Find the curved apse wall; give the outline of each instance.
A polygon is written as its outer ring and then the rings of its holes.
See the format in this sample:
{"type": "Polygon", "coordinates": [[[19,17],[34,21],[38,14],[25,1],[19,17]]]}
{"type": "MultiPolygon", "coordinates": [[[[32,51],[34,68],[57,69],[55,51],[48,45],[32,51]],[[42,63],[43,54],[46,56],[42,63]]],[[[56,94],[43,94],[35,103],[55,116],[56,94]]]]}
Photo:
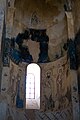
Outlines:
{"type": "MultiPolygon", "coordinates": [[[[64,6],[63,2],[54,0],[55,1],[47,1],[43,0],[39,1],[40,0],[34,1],[36,0],[30,0],[18,1],[16,0],[15,3],[15,8],[14,21],[13,32],[13,36],[18,36],[16,35],[20,32],[23,32],[26,28],[41,29],[46,29],[46,34],[47,34],[49,38],[49,41],[48,46],[49,44],[48,52],[50,60],[51,61],[57,60],[58,59],[66,54],[66,52],[64,48],[63,49],[64,43],[68,42],[67,41],[67,30],[66,19],[63,5],[64,6]]],[[[35,63],[38,59],[38,56],[40,51],[39,47],[39,43],[35,41],[31,41],[29,38],[28,42],[25,42],[23,43],[29,46],[29,50],[32,56],[35,63]]]]}
{"type": "MultiPolygon", "coordinates": [[[[15,2],[15,6],[14,23],[12,36],[16,36],[18,33],[23,31],[26,27],[31,28],[40,29],[44,29],[44,27],[47,31],[47,35],[49,36],[49,55],[51,62],[43,64],[40,64],[41,70],[41,107],[43,111],[51,111],[47,113],[40,111],[35,111],[34,110],[36,119],[43,119],[43,115],[45,116],[44,120],[45,120],[47,116],[47,119],[51,119],[55,117],[55,119],[62,115],[65,120],[70,119],[72,114],[70,109],[70,113],[68,110],[68,108],[65,112],[64,109],[68,107],[70,108],[71,102],[70,80],[69,64],[67,60],[66,52],[63,48],[63,44],[66,43],[67,37],[67,33],[66,20],[63,5],[63,3],[56,2],[56,0],[55,0],[52,2],[46,2],[46,4],[44,0],[37,0],[36,2],[33,0],[26,1],[26,0],[23,1],[21,0],[15,2]],[[63,50],[63,57],[58,57],[59,58],[58,61],[55,54],[57,53],[61,56],[61,50],[63,50]],[[54,111],[58,111],[59,109],[59,112],[55,113],[54,112],[54,111]]],[[[24,90],[25,78],[25,72],[26,66],[24,63],[19,65],[15,65],[12,61],[10,64],[10,75],[9,77],[10,79],[7,85],[6,83],[4,82],[8,80],[7,75],[7,73],[6,68],[4,71],[2,76],[3,76],[2,93],[4,93],[6,92],[5,100],[7,95],[8,97],[9,98],[5,101],[10,100],[7,102],[11,105],[8,106],[6,102],[6,111],[9,109],[13,112],[9,113],[12,117],[12,118],[16,119],[18,118],[17,113],[18,113],[21,120],[25,119],[26,113],[26,111],[22,112],[23,111],[16,111],[16,95],[17,91],[16,91],[18,80],[20,81],[20,99],[24,101],[25,101],[24,94],[25,94],[24,90]],[[14,107],[14,108],[12,107],[13,105],[14,107]]],[[[39,46],[38,42],[34,41],[28,40],[28,42],[25,41],[24,44],[28,44],[30,53],[33,55],[34,62],[36,62],[38,58],[39,50],[39,46]]],[[[27,114],[28,117],[30,117],[30,114],[29,115],[27,114]]],[[[6,115],[6,112],[2,112],[5,113],[6,115]]],[[[32,118],[33,116],[33,115],[31,116],[32,118]]],[[[58,0],[60,1],[62,0],[58,0]]]]}

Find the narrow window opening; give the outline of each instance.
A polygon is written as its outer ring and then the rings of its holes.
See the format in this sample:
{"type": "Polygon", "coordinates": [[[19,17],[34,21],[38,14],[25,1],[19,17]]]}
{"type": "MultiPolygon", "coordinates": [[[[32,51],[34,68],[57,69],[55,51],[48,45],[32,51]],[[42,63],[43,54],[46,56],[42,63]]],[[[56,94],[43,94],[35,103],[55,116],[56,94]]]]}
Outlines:
{"type": "Polygon", "coordinates": [[[27,66],[26,81],[26,109],[40,109],[40,68],[37,64],[33,63],[32,63],[27,66]]]}

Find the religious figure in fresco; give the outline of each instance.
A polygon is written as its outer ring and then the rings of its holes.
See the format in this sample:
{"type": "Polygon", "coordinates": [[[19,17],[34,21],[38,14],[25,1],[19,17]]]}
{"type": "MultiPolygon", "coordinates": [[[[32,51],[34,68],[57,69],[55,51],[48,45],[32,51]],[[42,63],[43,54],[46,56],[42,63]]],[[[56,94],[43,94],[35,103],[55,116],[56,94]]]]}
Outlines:
{"type": "Polygon", "coordinates": [[[80,29],[79,29],[75,37],[74,41],[76,48],[76,53],[77,65],[78,67],[80,64],[80,29]]]}
{"type": "Polygon", "coordinates": [[[47,70],[46,75],[45,74],[46,78],[44,82],[44,103],[43,101],[44,105],[44,109],[45,111],[48,110],[53,110],[55,105],[54,99],[53,96],[53,84],[52,73],[52,69],[48,69],[50,70],[47,70]]]}
{"type": "Polygon", "coordinates": [[[33,61],[32,54],[31,56],[27,46],[23,46],[23,43],[24,39],[28,40],[30,36],[30,31],[29,30],[25,30],[23,33],[19,33],[15,39],[11,39],[10,53],[10,57],[12,60],[13,61],[15,62],[13,63],[19,64],[21,62],[28,62],[29,63],[33,61]],[[15,41],[17,43],[18,47],[16,50],[15,46],[15,41]]]}
{"type": "Polygon", "coordinates": [[[24,39],[28,40],[30,35],[30,31],[29,30],[25,30],[23,33],[19,33],[16,38],[15,41],[18,45],[20,47],[18,48],[22,47],[22,44],[24,39]]]}
{"type": "Polygon", "coordinates": [[[36,11],[34,11],[31,17],[31,25],[36,25],[41,21],[39,19],[36,11]]]}
{"type": "Polygon", "coordinates": [[[2,58],[3,62],[3,66],[9,66],[10,61],[9,56],[9,52],[10,44],[10,40],[11,39],[8,38],[4,39],[4,40],[2,44],[3,45],[2,48],[3,54],[2,58]]]}
{"type": "Polygon", "coordinates": [[[30,29],[31,40],[33,41],[40,42],[39,39],[40,34],[40,30],[30,29]]]}
{"type": "Polygon", "coordinates": [[[72,0],[66,0],[64,6],[65,11],[71,11],[72,9],[72,0]]]}
{"type": "Polygon", "coordinates": [[[18,80],[17,83],[17,89],[16,102],[16,107],[19,108],[23,108],[23,101],[20,97],[20,82],[22,81],[18,80]]]}
{"type": "Polygon", "coordinates": [[[71,39],[69,39],[68,42],[68,54],[70,58],[70,69],[72,69],[76,70],[77,68],[77,64],[76,51],[76,47],[75,42],[71,39]]]}
{"type": "Polygon", "coordinates": [[[38,39],[39,39],[40,43],[40,50],[38,62],[43,62],[41,63],[49,62],[48,51],[48,46],[49,38],[46,34],[46,31],[45,31],[41,32],[41,33],[38,39]]]}
{"type": "Polygon", "coordinates": [[[10,47],[14,49],[15,47],[15,38],[11,38],[10,43],[10,47]]]}
{"type": "Polygon", "coordinates": [[[53,110],[55,105],[54,104],[54,99],[53,101],[52,96],[51,94],[49,98],[48,99],[46,95],[44,95],[45,99],[45,111],[48,110],[53,110]]]}
{"type": "Polygon", "coordinates": [[[21,61],[21,56],[20,51],[19,51],[15,49],[10,49],[10,55],[9,56],[12,61],[16,64],[19,64],[21,61]]]}
{"type": "Polygon", "coordinates": [[[27,46],[23,46],[21,47],[20,48],[21,58],[23,62],[28,62],[29,63],[33,61],[32,54],[31,56],[27,46]]]}
{"type": "Polygon", "coordinates": [[[57,92],[58,95],[61,95],[62,89],[62,80],[63,72],[62,68],[59,68],[58,73],[56,80],[57,92]]]}

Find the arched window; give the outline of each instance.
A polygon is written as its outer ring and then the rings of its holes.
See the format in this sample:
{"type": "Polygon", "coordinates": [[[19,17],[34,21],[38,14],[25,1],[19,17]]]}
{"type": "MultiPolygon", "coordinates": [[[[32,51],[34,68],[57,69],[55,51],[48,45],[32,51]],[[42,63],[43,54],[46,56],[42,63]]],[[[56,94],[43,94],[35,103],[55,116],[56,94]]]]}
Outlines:
{"type": "Polygon", "coordinates": [[[37,64],[33,63],[32,63],[27,66],[26,81],[26,109],[40,109],[40,68],[37,64]]]}

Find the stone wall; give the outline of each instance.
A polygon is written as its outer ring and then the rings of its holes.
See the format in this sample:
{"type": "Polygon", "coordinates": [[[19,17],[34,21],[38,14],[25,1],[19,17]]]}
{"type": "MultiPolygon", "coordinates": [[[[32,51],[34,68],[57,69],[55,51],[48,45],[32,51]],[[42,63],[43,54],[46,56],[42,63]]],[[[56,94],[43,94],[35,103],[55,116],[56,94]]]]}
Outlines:
{"type": "MultiPolygon", "coordinates": [[[[20,32],[22,32],[27,28],[41,29],[45,29],[47,30],[47,34],[49,37],[49,48],[48,53],[49,51],[49,57],[51,61],[58,59],[55,57],[57,56],[59,58],[65,54],[66,54],[66,52],[63,48],[65,42],[66,43],[68,37],[67,34],[67,26],[63,2],[55,2],[57,1],[51,2],[42,1],[37,0],[36,2],[31,0],[27,1],[26,0],[22,1],[15,1],[15,5],[14,22],[12,36],[18,36],[16,35],[20,32]]],[[[38,56],[39,50],[38,43],[30,42],[32,43],[28,45],[30,46],[29,48],[31,53],[33,54],[34,59],[35,63],[38,56]],[[35,52],[35,47],[36,49],[36,54],[33,53],[34,50],[35,52]]]]}
{"type": "MultiPolygon", "coordinates": [[[[41,119],[45,120],[45,118],[48,119],[46,120],[54,118],[52,119],[54,120],[57,118],[58,120],[60,116],[61,118],[59,119],[65,118],[63,119],[69,120],[67,119],[72,119],[72,111],[71,104],[72,106],[71,93],[71,87],[70,74],[69,63],[67,60],[67,56],[64,57],[54,62],[47,63],[43,64],[39,64],[39,65],[41,69],[41,90],[40,97],[41,105],[41,109],[37,111],[38,110],[33,110],[32,112],[29,110],[25,110],[25,82],[26,68],[28,64],[22,63],[18,65],[16,65],[12,62],[11,61],[10,68],[10,79],[8,85],[8,89],[6,89],[5,82],[2,86],[1,104],[0,105],[6,106],[4,107],[7,113],[8,110],[8,114],[4,113],[6,117],[6,118],[11,116],[12,120],[16,120],[17,118],[17,111],[20,116],[21,116],[21,120],[25,120],[30,119],[32,120],[30,114],[31,112],[32,116],[33,114],[34,120],[39,120],[37,119],[43,120],[41,119]],[[17,90],[18,80],[20,80],[20,98],[23,100],[24,104],[24,108],[16,108],[16,102],[17,90]],[[64,113],[63,111],[64,109],[64,113]],[[9,112],[10,110],[10,114],[9,112]],[[58,114],[57,112],[58,110],[58,114]],[[70,114],[69,112],[70,110],[70,114]]],[[[3,71],[5,72],[4,77],[7,73],[7,71],[3,71]]],[[[18,118],[19,120],[19,117],[18,118]]]]}
{"type": "MultiPolygon", "coordinates": [[[[10,11],[11,9],[10,5],[9,7],[9,15],[7,20],[11,19],[10,20],[9,22],[7,21],[7,37],[16,37],[18,33],[22,32],[27,28],[44,29],[44,27],[47,31],[47,35],[49,36],[49,48],[48,53],[49,51],[49,57],[51,61],[52,62],[41,64],[38,65],[41,67],[41,110],[37,111],[38,110],[32,110],[32,112],[28,110],[25,110],[25,79],[27,63],[22,63],[18,65],[14,64],[10,59],[10,66],[8,67],[3,67],[2,78],[1,90],[0,101],[0,107],[3,108],[0,112],[2,118],[0,119],[4,120],[6,117],[6,120],[19,120],[17,119],[26,120],[32,119],[39,120],[49,120],[51,119],[56,120],[61,120],[63,119],[68,120],[72,120],[72,110],[71,89],[71,82],[70,73],[69,62],[67,59],[66,52],[63,48],[65,42],[66,43],[68,37],[67,34],[67,27],[65,14],[62,1],[60,0],[60,2],[56,2],[56,0],[53,2],[46,1],[48,2],[36,0],[38,1],[35,2],[31,0],[27,1],[25,0],[23,1],[19,0],[21,1],[16,0],[15,3],[15,8],[12,8],[12,12],[10,11]],[[24,104],[24,108],[20,109],[16,107],[16,100],[17,92],[16,94],[17,88],[18,80],[20,80],[20,98],[23,100],[24,104]],[[33,115],[31,117],[30,113],[31,114],[33,115]],[[56,55],[58,55],[57,59],[56,55]],[[11,24],[9,24],[10,21],[11,24]]],[[[33,55],[34,61],[35,62],[37,62],[39,52],[39,43],[35,41],[27,40],[29,41],[25,44],[27,45],[28,43],[30,53],[33,55]]]]}
{"type": "Polygon", "coordinates": [[[73,9],[74,19],[75,31],[76,34],[80,28],[80,13],[79,15],[80,7],[80,1],[79,0],[75,0],[77,1],[74,1],[73,9]]]}

